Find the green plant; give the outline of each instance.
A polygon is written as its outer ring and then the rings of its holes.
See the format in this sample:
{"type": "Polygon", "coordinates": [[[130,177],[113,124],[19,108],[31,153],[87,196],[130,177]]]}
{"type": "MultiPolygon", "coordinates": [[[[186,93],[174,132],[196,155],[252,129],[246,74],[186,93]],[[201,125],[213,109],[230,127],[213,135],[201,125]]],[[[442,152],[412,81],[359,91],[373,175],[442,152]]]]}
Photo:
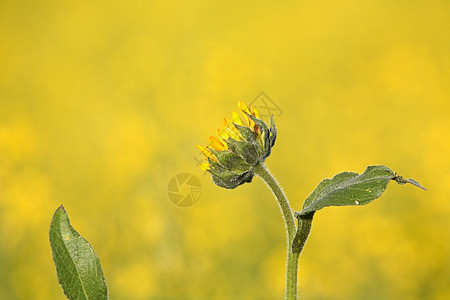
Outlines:
{"type": "MultiPolygon", "coordinates": [[[[200,167],[210,173],[215,184],[224,188],[233,189],[245,183],[251,182],[255,174],[260,177],[274,194],[283,213],[287,234],[288,246],[285,299],[297,299],[297,282],[298,260],[310,233],[314,214],[319,210],[328,206],[360,206],[365,205],[380,197],[390,181],[395,181],[399,184],[409,183],[425,190],[418,182],[412,179],[405,179],[386,167],[381,165],[367,167],[363,173],[346,172],[340,173],[329,179],[324,179],[308,197],[305,201],[301,211],[293,212],[285,193],[265,165],[265,160],[270,155],[277,136],[276,127],[272,116],[269,126],[259,118],[258,110],[248,108],[240,101],[239,106],[244,115],[244,122],[236,112],[232,116],[232,120],[225,119],[223,130],[218,130],[218,137],[210,137],[208,147],[196,146],[206,157],[206,162],[200,167]]],[[[99,260],[89,243],[71,226],[66,212],[61,205],[56,211],[52,219],[50,229],[50,242],[59,281],[68,299],[108,299],[107,288],[99,260]]]]}
{"type": "Polygon", "coordinates": [[[380,197],[391,180],[395,181],[400,184],[410,183],[425,190],[418,182],[412,179],[405,179],[386,167],[381,165],[368,167],[362,175],[352,172],[345,172],[337,174],[331,179],[324,179],[309,196],[305,201],[301,211],[293,213],[288,200],[281,187],[266,167],[264,163],[266,158],[270,155],[277,136],[277,131],[272,115],[269,126],[259,118],[258,110],[248,108],[240,101],[239,106],[244,115],[244,123],[237,113],[233,113],[232,121],[225,119],[224,129],[218,132],[218,138],[211,137],[208,147],[196,146],[206,156],[207,162],[201,165],[202,169],[211,172],[213,182],[219,186],[229,189],[233,189],[240,185],[252,181],[253,175],[258,175],[272,191],[282,211],[287,232],[288,248],[286,280],[286,299],[297,299],[297,274],[299,257],[311,231],[312,222],[315,212],[327,206],[334,206],[365,205],[380,197]],[[295,221],[294,216],[297,220],[297,226],[295,221]]]}
{"type": "Polygon", "coordinates": [[[67,298],[72,299],[108,299],[108,295],[107,288],[100,262],[96,254],[87,240],[80,235],[71,225],[67,214],[62,204],[55,212],[51,222],[49,235],[53,258],[57,272],[58,280],[67,298]]]}

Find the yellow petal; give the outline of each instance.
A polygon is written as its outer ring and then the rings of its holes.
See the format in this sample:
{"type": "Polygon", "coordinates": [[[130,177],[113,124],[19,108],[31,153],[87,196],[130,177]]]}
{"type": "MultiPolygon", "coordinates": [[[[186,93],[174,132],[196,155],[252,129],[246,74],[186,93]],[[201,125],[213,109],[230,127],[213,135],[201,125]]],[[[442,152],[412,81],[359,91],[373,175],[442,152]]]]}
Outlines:
{"type": "Polygon", "coordinates": [[[227,127],[224,127],[224,129],[228,135],[232,138],[236,140],[240,140],[240,138],[234,131],[227,127]]]}
{"type": "Polygon", "coordinates": [[[219,151],[223,151],[228,149],[228,147],[218,139],[212,136],[210,136],[209,141],[211,147],[215,150],[219,151]]]}
{"type": "Polygon", "coordinates": [[[220,129],[217,129],[217,135],[219,138],[220,139],[224,142],[229,138],[229,137],[228,133],[224,130],[221,131],[220,129]]]}
{"type": "Polygon", "coordinates": [[[253,116],[257,117],[255,118],[260,118],[260,115],[258,110],[255,106],[252,110],[253,112],[253,116]]]}
{"type": "Polygon", "coordinates": [[[237,130],[236,129],[232,121],[226,118],[224,118],[224,123],[223,127],[225,128],[226,127],[233,131],[237,130]]]}
{"type": "Polygon", "coordinates": [[[237,124],[241,126],[242,126],[242,121],[239,116],[236,112],[233,112],[232,115],[232,119],[233,123],[237,124]]]}
{"type": "Polygon", "coordinates": [[[211,167],[209,163],[204,163],[200,165],[200,167],[203,171],[207,171],[207,170],[211,169],[211,167]]]}
{"type": "Polygon", "coordinates": [[[231,120],[224,118],[224,129],[229,133],[232,138],[238,140],[243,138],[239,131],[234,125],[234,124],[231,120]]]}
{"type": "MultiPolygon", "coordinates": [[[[238,104],[239,107],[243,113],[244,114],[244,118],[246,122],[246,126],[254,130],[255,123],[247,116],[247,114],[254,115],[255,117],[255,113],[250,110],[243,102],[239,101],[238,104]]],[[[259,117],[259,112],[257,112],[257,113],[259,117]]]]}
{"type": "Polygon", "coordinates": [[[239,107],[241,111],[246,112],[250,114],[251,113],[248,108],[242,101],[238,101],[238,107],[239,107]]]}
{"type": "Polygon", "coordinates": [[[245,113],[244,116],[245,122],[247,127],[250,127],[251,123],[251,121],[247,115],[245,113]]]}
{"type": "Polygon", "coordinates": [[[202,153],[202,154],[211,159],[215,161],[217,161],[217,159],[207,147],[203,147],[199,145],[196,145],[197,149],[199,149],[202,153]]]}

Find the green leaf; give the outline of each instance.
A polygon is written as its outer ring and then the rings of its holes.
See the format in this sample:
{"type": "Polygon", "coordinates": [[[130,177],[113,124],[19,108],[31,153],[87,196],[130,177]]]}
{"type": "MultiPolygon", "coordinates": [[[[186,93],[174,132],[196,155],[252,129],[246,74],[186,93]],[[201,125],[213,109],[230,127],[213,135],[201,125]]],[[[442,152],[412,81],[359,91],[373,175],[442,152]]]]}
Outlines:
{"type": "Polygon", "coordinates": [[[49,233],[53,259],[56,267],[58,280],[67,298],[80,300],[85,299],[108,299],[108,295],[107,288],[100,262],[96,254],[87,240],[80,235],[71,225],[67,214],[62,204],[54,213],[50,226],[50,233],[49,233]]]}
{"type": "Polygon", "coordinates": [[[311,212],[316,211],[328,206],[365,205],[380,197],[385,190],[390,180],[394,180],[400,184],[410,183],[424,189],[418,182],[412,179],[404,179],[385,166],[380,165],[376,166],[369,166],[362,175],[352,172],[345,172],[337,174],[331,179],[324,179],[304,202],[303,209],[296,214],[300,215],[304,215],[311,212]]]}

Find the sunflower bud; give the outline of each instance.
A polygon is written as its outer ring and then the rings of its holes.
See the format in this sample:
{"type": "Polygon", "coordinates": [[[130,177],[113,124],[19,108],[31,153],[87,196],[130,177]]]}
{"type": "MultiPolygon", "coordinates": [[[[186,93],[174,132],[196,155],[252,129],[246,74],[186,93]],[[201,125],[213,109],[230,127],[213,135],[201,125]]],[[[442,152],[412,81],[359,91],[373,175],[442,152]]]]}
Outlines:
{"type": "Polygon", "coordinates": [[[255,109],[247,108],[244,103],[239,102],[238,105],[244,116],[244,122],[235,111],[232,116],[232,121],[225,118],[223,128],[217,132],[217,137],[210,137],[208,146],[204,147],[196,145],[197,147],[206,157],[207,163],[202,164],[201,168],[211,173],[213,182],[217,185],[229,189],[233,189],[242,184],[247,182],[251,182],[254,175],[254,167],[259,164],[262,164],[270,154],[276,139],[277,133],[274,121],[272,116],[270,122],[270,130],[265,122],[259,119],[259,112],[255,109]]]}

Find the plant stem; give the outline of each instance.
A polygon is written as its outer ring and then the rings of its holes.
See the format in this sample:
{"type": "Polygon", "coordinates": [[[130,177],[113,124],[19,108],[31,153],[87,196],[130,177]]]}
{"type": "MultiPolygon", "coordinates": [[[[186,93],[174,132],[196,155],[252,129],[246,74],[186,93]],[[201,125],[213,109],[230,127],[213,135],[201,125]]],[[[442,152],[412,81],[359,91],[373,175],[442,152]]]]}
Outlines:
{"type": "Polygon", "coordinates": [[[296,232],[296,228],[293,214],[289,204],[289,202],[285,194],[276,180],[265,166],[264,164],[260,164],[254,167],[255,173],[263,179],[263,180],[271,190],[278,201],[280,207],[282,211],[286,226],[287,233],[288,235],[288,239],[291,240],[294,238],[296,232]]]}
{"type": "Polygon", "coordinates": [[[263,180],[272,191],[277,200],[282,211],[285,222],[288,238],[288,255],[287,262],[286,285],[286,299],[291,300],[297,299],[297,279],[298,261],[300,252],[294,252],[291,245],[296,234],[296,227],[293,214],[286,196],[280,186],[264,164],[259,164],[253,168],[255,173],[263,179],[263,180]]]}
{"type": "Polygon", "coordinates": [[[298,262],[300,253],[294,253],[289,245],[291,245],[289,243],[288,248],[287,268],[286,277],[286,299],[289,300],[296,300],[297,298],[297,280],[298,262]]]}

